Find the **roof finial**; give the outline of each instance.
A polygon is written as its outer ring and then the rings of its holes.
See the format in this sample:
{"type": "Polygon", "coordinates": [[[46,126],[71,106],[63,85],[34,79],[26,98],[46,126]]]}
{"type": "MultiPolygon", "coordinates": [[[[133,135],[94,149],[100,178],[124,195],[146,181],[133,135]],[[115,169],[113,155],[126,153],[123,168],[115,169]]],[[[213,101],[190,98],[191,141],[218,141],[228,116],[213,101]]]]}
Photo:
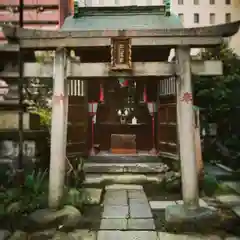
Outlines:
{"type": "Polygon", "coordinates": [[[164,0],[165,11],[165,15],[168,16],[172,15],[171,14],[171,0],[164,0]]]}
{"type": "Polygon", "coordinates": [[[73,16],[74,18],[78,18],[79,16],[79,7],[78,0],[74,0],[73,3],[73,9],[74,13],[73,11],[73,16]]]}

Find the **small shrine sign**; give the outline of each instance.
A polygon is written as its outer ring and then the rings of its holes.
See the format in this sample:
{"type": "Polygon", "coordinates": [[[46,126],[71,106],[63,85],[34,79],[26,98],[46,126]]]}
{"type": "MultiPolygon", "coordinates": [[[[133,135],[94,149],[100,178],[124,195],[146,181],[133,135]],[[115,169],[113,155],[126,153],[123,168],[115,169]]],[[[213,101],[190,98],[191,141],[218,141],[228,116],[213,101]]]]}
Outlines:
{"type": "Polygon", "coordinates": [[[132,65],[131,52],[131,40],[128,38],[113,38],[111,44],[111,69],[114,70],[130,70],[132,65]]]}

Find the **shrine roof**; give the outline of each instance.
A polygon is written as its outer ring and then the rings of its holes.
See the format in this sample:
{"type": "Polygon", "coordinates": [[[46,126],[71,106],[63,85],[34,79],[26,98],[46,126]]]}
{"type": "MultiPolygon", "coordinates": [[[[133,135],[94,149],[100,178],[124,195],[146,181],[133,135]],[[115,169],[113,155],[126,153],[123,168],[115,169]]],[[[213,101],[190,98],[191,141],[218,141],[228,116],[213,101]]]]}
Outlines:
{"type": "Polygon", "coordinates": [[[130,6],[126,7],[85,7],[79,8],[79,11],[77,15],[66,18],[64,23],[60,31],[79,31],[106,30],[119,30],[123,29],[127,30],[131,29],[140,30],[161,29],[165,29],[182,28],[183,26],[180,20],[177,16],[173,14],[169,16],[165,16],[164,7],[154,6],[130,6]]]}

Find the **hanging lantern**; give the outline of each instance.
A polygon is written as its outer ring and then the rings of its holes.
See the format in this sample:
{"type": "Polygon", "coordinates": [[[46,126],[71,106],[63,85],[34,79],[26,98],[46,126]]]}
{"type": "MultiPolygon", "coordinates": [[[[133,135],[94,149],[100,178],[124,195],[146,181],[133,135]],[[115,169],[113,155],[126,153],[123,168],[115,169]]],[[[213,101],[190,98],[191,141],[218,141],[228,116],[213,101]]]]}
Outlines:
{"type": "Polygon", "coordinates": [[[89,114],[92,118],[92,125],[91,123],[92,127],[92,147],[90,151],[90,155],[95,155],[94,142],[95,135],[95,131],[94,127],[96,122],[96,114],[98,106],[98,102],[90,102],[92,103],[88,103],[88,112],[89,114]]]}
{"type": "Polygon", "coordinates": [[[150,151],[151,154],[155,154],[157,153],[155,143],[155,120],[154,113],[158,112],[157,111],[157,106],[156,102],[148,102],[147,105],[148,105],[148,109],[152,119],[152,141],[153,147],[150,151]]]}
{"type": "Polygon", "coordinates": [[[157,113],[157,107],[156,102],[149,102],[147,103],[148,107],[148,108],[150,115],[153,115],[156,111],[157,113]]]}
{"type": "Polygon", "coordinates": [[[92,103],[88,103],[88,112],[90,116],[94,116],[96,114],[98,106],[98,102],[90,102],[92,103]]]}

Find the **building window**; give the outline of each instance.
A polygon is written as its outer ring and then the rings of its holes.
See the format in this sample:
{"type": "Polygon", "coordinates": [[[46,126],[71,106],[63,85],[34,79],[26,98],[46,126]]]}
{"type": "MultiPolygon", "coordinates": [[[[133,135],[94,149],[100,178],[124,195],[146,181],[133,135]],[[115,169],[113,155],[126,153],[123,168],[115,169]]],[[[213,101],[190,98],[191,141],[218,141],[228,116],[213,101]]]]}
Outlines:
{"type": "Polygon", "coordinates": [[[194,4],[195,5],[199,5],[199,0],[193,0],[194,4]]]}
{"type": "Polygon", "coordinates": [[[230,13],[226,13],[225,16],[225,22],[227,23],[231,22],[231,14],[230,13]]]}
{"type": "Polygon", "coordinates": [[[194,23],[199,23],[199,15],[200,14],[196,13],[194,15],[194,23]]]}
{"type": "Polygon", "coordinates": [[[225,0],[225,4],[228,5],[232,4],[231,3],[231,0],[225,0]]]}
{"type": "Polygon", "coordinates": [[[210,19],[209,20],[210,24],[215,24],[215,14],[214,13],[210,13],[209,17],[210,19]]]}
{"type": "Polygon", "coordinates": [[[178,5],[183,5],[184,4],[184,0],[178,0],[178,5]]]}
{"type": "Polygon", "coordinates": [[[209,4],[210,2],[210,5],[214,5],[215,4],[215,0],[210,0],[209,4]]]}
{"type": "Polygon", "coordinates": [[[86,7],[91,6],[92,6],[92,0],[84,0],[84,4],[86,7]]]}
{"type": "Polygon", "coordinates": [[[183,13],[179,13],[178,16],[181,22],[184,23],[184,14],[183,13]]]}

